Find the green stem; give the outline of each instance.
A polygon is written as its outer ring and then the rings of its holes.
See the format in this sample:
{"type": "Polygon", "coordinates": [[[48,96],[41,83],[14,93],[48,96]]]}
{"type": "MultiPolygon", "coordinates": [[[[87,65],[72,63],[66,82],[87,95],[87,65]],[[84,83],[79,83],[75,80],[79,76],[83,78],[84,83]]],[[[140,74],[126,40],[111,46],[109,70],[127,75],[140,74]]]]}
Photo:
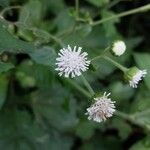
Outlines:
{"type": "Polygon", "coordinates": [[[16,22],[15,24],[16,26],[20,26],[26,29],[31,31],[35,34],[37,33],[35,32],[40,33],[41,31],[41,34],[45,34],[51,39],[61,46],[62,47],[64,47],[64,45],[62,41],[60,39],[53,35],[49,33],[44,31],[44,30],[36,28],[37,27],[32,27],[28,26],[25,24],[20,22],[16,22]]]}
{"type": "Polygon", "coordinates": [[[84,84],[89,91],[92,97],[95,93],[91,86],[84,76],[82,74],[81,77],[84,84]]]}
{"type": "MultiPolygon", "coordinates": [[[[124,113],[117,110],[115,111],[115,115],[126,120],[130,120],[131,122],[131,118],[129,114],[124,113]]],[[[133,121],[133,120],[132,119],[132,121],[133,121]]]]}
{"type": "Polygon", "coordinates": [[[75,4],[76,14],[76,20],[77,22],[81,22],[85,23],[89,20],[83,19],[85,18],[80,18],[79,7],[79,0],[75,0],[75,4]]]}
{"type": "Polygon", "coordinates": [[[76,19],[80,18],[79,17],[79,0],[75,0],[75,4],[76,12],[76,19]]]}
{"type": "Polygon", "coordinates": [[[116,110],[115,113],[115,115],[123,119],[130,121],[132,123],[142,127],[148,130],[149,132],[150,130],[150,128],[145,125],[144,123],[137,121],[135,117],[134,116],[134,115],[124,113],[116,110]]]}
{"type": "MultiPolygon", "coordinates": [[[[134,117],[134,115],[127,114],[116,110],[115,113],[115,115],[119,117],[120,118],[125,119],[123,120],[127,120],[131,122],[132,122],[132,123],[145,128],[149,131],[150,131],[150,128],[146,127],[148,126],[144,126],[146,125],[137,121],[136,120],[134,117]]],[[[90,94],[79,85],[77,84],[73,81],[69,79],[66,80],[66,81],[75,88],[86,97],[89,98],[91,98],[91,94],[90,94]]]]}
{"type": "MultiPolygon", "coordinates": [[[[133,14],[138,13],[139,13],[150,10],[150,4],[147,4],[147,5],[134,9],[127,11],[124,12],[116,15],[114,15],[110,17],[108,17],[104,19],[98,21],[92,22],[94,21],[90,21],[89,23],[91,26],[95,26],[100,24],[104,22],[106,22],[113,19],[119,18],[133,14]]],[[[62,36],[66,34],[67,32],[68,35],[71,34],[72,28],[69,29],[65,30],[67,31],[64,31],[57,36],[62,36]]],[[[84,25],[82,26],[77,26],[75,29],[75,31],[77,31],[85,27],[84,25]]]]}
{"type": "Polygon", "coordinates": [[[35,34],[37,33],[35,32],[41,32],[42,35],[43,33],[48,35],[46,36],[49,36],[49,38],[56,42],[58,44],[62,47],[64,47],[64,43],[60,40],[62,39],[57,38],[56,36],[44,31],[44,30],[36,28],[37,27],[32,27],[28,26],[24,23],[18,22],[13,23],[8,21],[9,24],[12,24],[17,26],[20,27],[20,26],[23,27],[23,28],[31,31],[35,34]]]}
{"type": "Polygon", "coordinates": [[[109,51],[110,47],[109,45],[108,47],[104,49],[103,53],[91,59],[91,61],[94,61],[101,58],[105,55],[105,53],[109,51]]]}
{"type": "Polygon", "coordinates": [[[0,17],[3,18],[4,18],[5,13],[10,10],[13,9],[20,9],[22,7],[20,6],[11,6],[4,8],[0,13],[0,17]]]}
{"type": "Polygon", "coordinates": [[[51,34],[49,34],[50,38],[52,39],[62,47],[64,47],[64,43],[58,38],[55,36],[51,34]]]}
{"type": "Polygon", "coordinates": [[[127,16],[132,14],[144,12],[150,10],[150,4],[148,4],[143,6],[127,11],[126,11],[122,13],[116,15],[110,16],[112,17],[105,18],[101,20],[93,22],[91,25],[91,26],[95,26],[110,20],[119,18],[127,16]]]}
{"type": "Polygon", "coordinates": [[[42,33],[45,32],[45,34],[48,34],[49,38],[53,40],[62,47],[64,47],[64,44],[61,39],[60,39],[56,36],[53,35],[49,33],[44,31],[45,30],[39,29],[38,29],[35,27],[30,27],[28,26],[24,23],[20,22],[12,22],[5,20],[0,14],[0,22],[2,22],[6,24],[7,25],[12,24],[10,25],[14,25],[18,27],[23,27],[25,29],[32,31],[33,33],[37,32],[37,31],[42,33]]]}
{"type": "Polygon", "coordinates": [[[121,0],[115,0],[110,3],[109,4],[106,8],[109,9],[119,3],[121,0]]]}
{"type": "Polygon", "coordinates": [[[141,117],[146,114],[150,113],[150,109],[145,109],[147,110],[144,110],[140,112],[135,113],[134,112],[133,117],[139,116],[137,117],[141,117]]]}
{"type": "Polygon", "coordinates": [[[110,62],[122,71],[125,72],[128,70],[127,68],[115,61],[109,57],[107,56],[103,56],[101,57],[110,62]]]}
{"type": "Polygon", "coordinates": [[[102,54],[100,55],[99,55],[91,59],[91,62],[101,58],[103,57],[103,54],[102,54]]]}
{"type": "Polygon", "coordinates": [[[72,80],[68,79],[66,81],[72,86],[75,88],[85,96],[88,98],[91,98],[91,94],[88,93],[90,92],[88,92],[82,88],[82,87],[72,80]]]}

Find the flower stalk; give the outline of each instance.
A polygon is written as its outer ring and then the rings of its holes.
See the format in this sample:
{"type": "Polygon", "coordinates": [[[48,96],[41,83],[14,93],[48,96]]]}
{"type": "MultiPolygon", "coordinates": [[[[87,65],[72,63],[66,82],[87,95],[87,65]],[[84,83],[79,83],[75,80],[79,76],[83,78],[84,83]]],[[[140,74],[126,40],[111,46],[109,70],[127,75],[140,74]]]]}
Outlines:
{"type": "Polygon", "coordinates": [[[109,46],[105,48],[102,54],[99,55],[91,59],[91,62],[96,60],[102,58],[104,54],[105,55],[110,49],[110,46],[109,46]]]}
{"type": "Polygon", "coordinates": [[[148,4],[143,6],[127,11],[126,11],[122,13],[108,17],[109,18],[102,19],[98,21],[93,22],[91,25],[91,26],[95,26],[108,21],[111,20],[123,17],[133,14],[138,13],[144,12],[150,10],[150,4],[148,4]]]}
{"type": "Polygon", "coordinates": [[[80,18],[79,17],[79,0],[75,0],[75,4],[76,14],[76,19],[80,18]]]}
{"type": "Polygon", "coordinates": [[[84,89],[78,84],[72,80],[70,79],[66,79],[67,83],[68,83],[77,90],[85,96],[85,97],[90,98],[91,98],[91,94],[84,89]]]}
{"type": "Polygon", "coordinates": [[[129,69],[125,67],[112,59],[110,57],[106,56],[102,56],[102,58],[103,58],[111,63],[122,71],[125,72],[129,69]]]}
{"type": "Polygon", "coordinates": [[[84,76],[82,74],[81,76],[82,80],[84,84],[90,93],[92,98],[93,95],[95,95],[95,93],[91,86],[84,76]]]}

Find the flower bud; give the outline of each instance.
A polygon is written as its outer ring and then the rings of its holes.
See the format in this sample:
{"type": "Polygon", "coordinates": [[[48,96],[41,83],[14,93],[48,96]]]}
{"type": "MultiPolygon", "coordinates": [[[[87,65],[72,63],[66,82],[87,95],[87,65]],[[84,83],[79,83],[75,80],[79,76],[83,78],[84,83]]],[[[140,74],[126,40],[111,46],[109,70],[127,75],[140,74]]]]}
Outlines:
{"type": "Polygon", "coordinates": [[[116,56],[122,56],[120,55],[124,54],[125,50],[126,50],[126,46],[124,42],[122,41],[117,41],[113,43],[111,49],[112,54],[116,56]]]}

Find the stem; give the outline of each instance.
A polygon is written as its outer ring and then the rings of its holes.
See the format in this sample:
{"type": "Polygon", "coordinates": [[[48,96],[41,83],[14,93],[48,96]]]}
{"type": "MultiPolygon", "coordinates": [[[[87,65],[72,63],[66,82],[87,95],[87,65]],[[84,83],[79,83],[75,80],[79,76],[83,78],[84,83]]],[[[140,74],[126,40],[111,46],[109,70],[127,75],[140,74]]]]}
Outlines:
{"type": "Polygon", "coordinates": [[[76,20],[77,22],[81,22],[86,23],[88,21],[86,19],[82,18],[80,18],[79,7],[79,0],[75,0],[75,4],[76,14],[76,20]]]}
{"type": "MultiPolygon", "coordinates": [[[[150,4],[147,4],[147,5],[140,7],[127,11],[124,12],[116,15],[114,15],[110,17],[97,21],[93,22],[94,21],[89,22],[89,25],[94,26],[98,25],[104,22],[106,22],[113,19],[119,18],[133,14],[138,13],[139,13],[150,10],[150,4]]],[[[59,34],[59,36],[62,36],[67,33],[67,34],[71,34],[72,28],[68,29],[67,30],[62,32],[62,33],[59,34]]],[[[85,27],[83,26],[77,26],[75,29],[75,31],[77,31],[85,27]]]]}
{"type": "Polygon", "coordinates": [[[134,116],[134,115],[124,113],[116,110],[115,113],[115,115],[123,119],[130,121],[132,123],[142,127],[148,130],[149,132],[150,130],[150,128],[145,125],[144,123],[137,121],[135,117],[134,116]]]}
{"type": "Polygon", "coordinates": [[[92,97],[95,93],[91,86],[84,76],[82,75],[81,74],[82,80],[83,82],[86,87],[89,91],[92,97]]]}
{"type": "Polygon", "coordinates": [[[133,117],[139,116],[138,117],[140,116],[141,117],[146,114],[149,113],[150,113],[150,109],[146,109],[146,110],[139,112],[133,114],[133,117]]]}
{"type": "Polygon", "coordinates": [[[64,47],[64,44],[60,39],[53,35],[49,33],[50,38],[52,39],[62,47],[64,47]]]}
{"type": "Polygon", "coordinates": [[[119,18],[127,16],[132,14],[144,12],[150,10],[150,4],[148,4],[143,6],[127,11],[126,11],[122,13],[108,17],[109,18],[105,18],[101,20],[93,22],[91,25],[91,26],[95,26],[110,20],[119,18]]]}
{"type": "Polygon", "coordinates": [[[33,32],[34,33],[38,32],[37,31],[42,33],[45,32],[45,34],[48,34],[49,38],[56,42],[58,44],[62,47],[64,47],[64,43],[61,41],[62,40],[57,37],[49,33],[44,31],[45,30],[39,29],[38,29],[35,27],[30,27],[25,24],[26,23],[17,22],[13,22],[15,23],[5,20],[5,19],[0,16],[1,17],[0,20],[2,22],[9,24],[16,25],[17,27],[21,27],[19,26],[23,27],[23,28],[33,32]]]}
{"type": "Polygon", "coordinates": [[[104,57],[102,56],[106,54],[105,53],[109,51],[110,47],[109,45],[108,47],[104,49],[103,53],[91,59],[91,61],[94,61],[98,59],[104,57]]]}
{"type": "Polygon", "coordinates": [[[83,28],[83,26],[74,26],[70,28],[65,30],[65,31],[60,32],[62,33],[57,34],[57,37],[61,37],[66,36],[72,34],[73,31],[77,31],[83,28]]]}
{"type": "Polygon", "coordinates": [[[16,22],[15,24],[16,26],[20,26],[26,29],[32,31],[35,35],[37,31],[38,32],[41,32],[42,35],[43,33],[48,35],[46,36],[50,36],[48,37],[53,40],[57,43],[62,47],[64,47],[64,45],[62,41],[54,35],[53,35],[50,33],[44,31],[44,30],[36,28],[37,27],[32,27],[28,26],[25,24],[20,22],[16,22]]]}
{"type": "Polygon", "coordinates": [[[10,10],[13,9],[20,9],[22,7],[20,6],[10,6],[8,7],[7,7],[0,12],[0,17],[3,18],[5,13],[10,10]]]}
{"type": "Polygon", "coordinates": [[[103,54],[102,54],[100,55],[99,55],[91,59],[91,62],[101,58],[103,57],[103,54]]]}
{"type": "Polygon", "coordinates": [[[73,81],[69,79],[67,80],[66,81],[80,92],[88,98],[91,98],[91,94],[88,93],[90,92],[88,92],[81,87],[81,86],[77,84],[73,81]]]}
{"type": "MultiPolygon", "coordinates": [[[[115,113],[116,117],[117,115],[118,117],[123,119],[126,120],[130,121],[130,122],[139,126],[143,127],[149,131],[150,131],[150,128],[146,127],[148,126],[144,126],[146,125],[135,120],[137,119],[133,117],[135,116],[133,115],[127,114],[116,110],[115,113]]],[[[80,92],[85,96],[88,98],[91,98],[91,94],[90,94],[80,86],[71,80],[70,79],[66,80],[66,81],[80,92]]]]}
{"type": "Polygon", "coordinates": [[[75,4],[76,12],[76,19],[80,18],[79,17],[79,0],[75,0],[75,4]]]}
{"type": "Polygon", "coordinates": [[[109,9],[114,6],[120,2],[120,0],[115,0],[113,1],[105,8],[109,9]]]}
{"type": "MultiPolygon", "coordinates": [[[[126,120],[130,120],[131,122],[131,116],[128,114],[121,112],[117,110],[115,111],[115,115],[126,120]]],[[[132,121],[133,121],[133,120],[132,119],[132,121]]]]}
{"type": "Polygon", "coordinates": [[[115,61],[109,57],[107,56],[103,56],[101,57],[110,62],[122,71],[125,72],[128,70],[127,68],[115,61]]]}

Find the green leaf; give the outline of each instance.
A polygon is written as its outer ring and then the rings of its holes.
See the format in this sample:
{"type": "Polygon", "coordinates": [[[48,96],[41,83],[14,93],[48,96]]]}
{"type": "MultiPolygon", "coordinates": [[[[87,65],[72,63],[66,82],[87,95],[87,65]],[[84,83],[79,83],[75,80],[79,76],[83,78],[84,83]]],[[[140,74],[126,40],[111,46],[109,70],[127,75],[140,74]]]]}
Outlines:
{"type": "Polygon", "coordinates": [[[120,103],[127,103],[127,99],[128,101],[134,94],[134,89],[130,87],[129,86],[124,84],[124,83],[119,82],[121,81],[115,81],[115,82],[110,84],[110,88],[109,89],[111,90],[113,99],[114,99],[120,103]],[[126,94],[127,93],[129,94],[126,94]]]}
{"type": "Polygon", "coordinates": [[[0,6],[5,7],[7,7],[9,4],[10,0],[0,0],[0,6]]]}
{"type": "Polygon", "coordinates": [[[131,109],[130,113],[134,113],[144,111],[150,108],[149,97],[150,97],[150,93],[146,91],[148,90],[147,89],[145,86],[143,89],[141,85],[141,89],[140,92],[137,93],[135,97],[133,103],[132,101],[131,109]]]}
{"type": "Polygon", "coordinates": [[[76,129],[76,135],[81,138],[81,139],[86,140],[90,139],[94,134],[96,126],[97,125],[93,122],[91,122],[88,120],[84,121],[81,121],[78,125],[76,129]]]}
{"type": "Polygon", "coordinates": [[[146,138],[134,144],[129,150],[149,150],[150,148],[150,136],[147,136],[146,138]]]}
{"type": "Polygon", "coordinates": [[[36,49],[35,46],[27,42],[21,40],[16,37],[15,37],[8,32],[7,29],[7,25],[4,25],[1,21],[0,19],[0,53],[1,53],[5,51],[16,53],[27,53],[32,52],[36,49]]]}
{"type": "Polygon", "coordinates": [[[149,64],[150,60],[150,54],[146,53],[135,53],[134,56],[134,58],[137,64],[140,68],[141,70],[146,69],[148,73],[147,74],[145,78],[144,79],[145,83],[150,90],[150,71],[149,73],[150,69],[150,62],[149,64]]]}
{"type": "Polygon", "coordinates": [[[33,52],[35,53],[30,53],[31,58],[37,63],[40,64],[46,65],[50,67],[53,67],[53,69],[55,65],[56,55],[55,50],[53,48],[49,47],[44,47],[35,51],[33,52]]]}
{"type": "Polygon", "coordinates": [[[102,59],[98,59],[100,60],[95,61],[93,64],[96,70],[97,71],[92,72],[89,74],[87,74],[87,77],[88,81],[92,82],[96,79],[95,78],[103,79],[107,76],[111,74],[115,69],[115,67],[113,65],[106,61],[102,59]]]}
{"type": "Polygon", "coordinates": [[[63,0],[55,0],[55,4],[53,0],[39,0],[42,2],[44,10],[48,12],[52,12],[57,15],[58,15],[58,9],[60,11],[64,9],[65,8],[65,4],[63,0]]]}
{"type": "Polygon", "coordinates": [[[71,97],[67,90],[66,90],[58,84],[55,83],[55,85],[52,85],[50,88],[46,89],[40,90],[32,94],[32,99],[34,99],[34,106],[33,104],[34,113],[41,117],[43,119],[41,120],[46,120],[51,126],[61,131],[65,131],[65,130],[73,128],[77,123],[78,121],[76,114],[76,104],[75,100],[71,97]],[[53,94],[57,92],[57,94],[53,94]],[[61,127],[60,125],[61,123],[61,127]]]}
{"type": "Polygon", "coordinates": [[[0,149],[10,150],[14,150],[17,149],[22,150],[23,148],[20,148],[24,145],[25,146],[24,149],[32,150],[37,148],[38,147],[38,143],[34,142],[44,134],[39,130],[37,126],[32,123],[30,116],[26,113],[21,111],[11,110],[11,109],[8,111],[9,110],[1,112],[0,116],[0,120],[2,121],[0,124],[0,136],[1,140],[0,145],[0,149]]]}
{"type": "Polygon", "coordinates": [[[19,21],[19,22],[24,23],[24,24],[29,26],[38,25],[42,17],[42,7],[41,2],[37,0],[32,0],[34,1],[30,1],[23,6],[20,12],[19,21]]]}
{"type": "MultiPolygon", "coordinates": [[[[52,127],[56,128],[61,131],[66,131],[72,128],[77,124],[78,120],[77,120],[73,111],[73,110],[66,111],[64,110],[60,107],[49,107],[49,109],[46,105],[41,107],[39,104],[39,107],[37,109],[38,113],[40,113],[43,118],[47,120],[49,124],[51,124],[52,127]],[[61,123],[61,127],[60,125],[61,123]],[[53,119],[54,118],[56,119],[53,119]]],[[[69,109],[71,109],[70,107],[69,109]]]]}
{"type": "Polygon", "coordinates": [[[23,62],[18,67],[17,69],[16,76],[19,81],[23,87],[32,87],[36,86],[41,87],[50,87],[54,79],[54,74],[52,70],[51,72],[50,66],[46,66],[38,64],[35,64],[31,61],[28,60],[23,62]]]}
{"type": "Polygon", "coordinates": [[[6,76],[4,75],[0,75],[0,109],[1,109],[5,101],[7,94],[8,80],[6,76]]]}
{"type": "Polygon", "coordinates": [[[149,118],[150,114],[150,109],[145,110],[140,112],[138,112],[132,115],[135,121],[139,124],[140,124],[146,128],[148,128],[150,131],[150,116],[149,118]]]}
{"type": "Polygon", "coordinates": [[[0,73],[5,72],[6,72],[11,69],[15,67],[12,63],[8,63],[0,62],[0,73]]]}
{"type": "Polygon", "coordinates": [[[90,34],[91,30],[92,32],[92,27],[91,26],[87,24],[86,26],[85,24],[84,28],[81,28],[78,32],[81,37],[85,37],[90,34]]]}
{"type": "Polygon", "coordinates": [[[55,18],[55,23],[58,29],[58,32],[66,31],[66,29],[70,29],[70,26],[72,30],[73,25],[74,27],[75,21],[73,17],[69,15],[69,9],[64,9],[66,10],[63,10],[60,12],[59,13],[56,19],[55,18]]]}
{"type": "MultiPolygon", "coordinates": [[[[109,37],[114,37],[115,39],[115,35],[116,37],[118,33],[117,32],[115,25],[116,22],[118,22],[118,19],[114,19],[103,23],[103,27],[105,31],[106,36],[109,37]]],[[[115,15],[114,12],[110,11],[104,9],[104,10],[101,11],[102,19],[104,19],[108,17],[114,16],[115,15]]]]}
{"type": "Polygon", "coordinates": [[[46,31],[38,28],[34,28],[34,31],[33,32],[36,37],[37,41],[39,44],[42,43],[48,43],[50,41],[51,37],[51,34],[50,36],[49,32],[46,31]]]}
{"type": "Polygon", "coordinates": [[[111,136],[104,136],[100,135],[97,131],[97,135],[96,133],[95,136],[94,136],[87,142],[85,142],[82,146],[81,144],[80,150],[121,150],[121,145],[120,141],[118,141],[115,137],[111,136]]]}
{"type": "Polygon", "coordinates": [[[123,139],[126,139],[132,132],[132,128],[131,127],[126,121],[116,117],[114,117],[112,121],[112,124],[110,126],[111,129],[112,127],[117,129],[120,137],[123,139]]]}
{"type": "Polygon", "coordinates": [[[50,130],[43,128],[40,127],[37,122],[35,122],[32,118],[27,112],[13,109],[9,108],[8,110],[2,111],[1,110],[0,117],[1,122],[0,125],[0,149],[11,150],[50,150],[48,149],[55,150],[60,150],[62,149],[69,150],[72,144],[72,140],[70,137],[64,136],[63,136],[53,129],[51,128],[50,130]]]}

